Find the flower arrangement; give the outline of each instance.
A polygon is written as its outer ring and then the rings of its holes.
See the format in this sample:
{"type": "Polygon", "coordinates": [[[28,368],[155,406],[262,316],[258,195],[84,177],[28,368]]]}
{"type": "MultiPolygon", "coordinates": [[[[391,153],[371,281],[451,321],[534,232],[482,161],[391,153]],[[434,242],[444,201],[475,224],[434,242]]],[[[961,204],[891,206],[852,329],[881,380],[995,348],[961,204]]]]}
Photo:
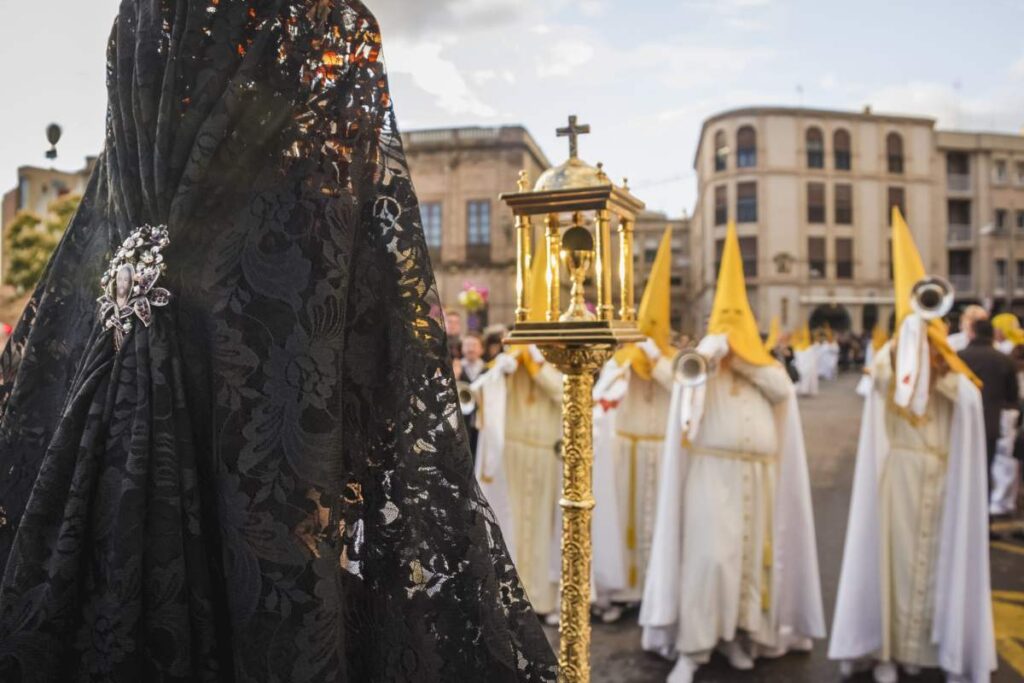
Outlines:
{"type": "Polygon", "coordinates": [[[480,311],[487,307],[489,298],[489,288],[470,282],[465,282],[463,289],[458,296],[459,305],[466,309],[470,313],[475,313],[480,311]]]}

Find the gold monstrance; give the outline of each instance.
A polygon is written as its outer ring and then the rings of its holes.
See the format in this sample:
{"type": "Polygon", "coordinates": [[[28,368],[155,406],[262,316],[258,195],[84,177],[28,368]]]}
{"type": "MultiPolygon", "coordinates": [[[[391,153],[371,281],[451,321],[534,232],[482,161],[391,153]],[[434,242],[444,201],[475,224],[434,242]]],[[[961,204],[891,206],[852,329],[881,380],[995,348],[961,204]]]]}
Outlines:
{"type": "Polygon", "coordinates": [[[573,115],[567,128],[557,130],[559,136],[570,138],[570,157],[565,163],[544,173],[530,191],[525,171],[520,174],[518,192],[500,195],[515,215],[517,250],[516,291],[516,323],[506,342],[513,345],[536,344],[547,360],[564,372],[563,401],[563,490],[560,504],[563,510],[559,679],[562,683],[588,683],[590,679],[590,629],[591,517],[595,504],[592,485],[592,420],[594,376],[620,344],[642,341],[635,321],[633,240],[636,217],[645,207],[629,190],[612,183],[600,165],[594,168],[578,158],[578,135],[590,133],[590,126],[580,126],[573,115]],[[545,322],[529,322],[528,296],[534,220],[543,221],[548,299],[545,322]],[[570,304],[566,310],[561,309],[561,279],[563,263],[571,282],[570,304]],[[613,224],[619,240],[617,278],[613,278],[611,238],[613,224]],[[592,312],[586,301],[587,277],[594,267],[595,308],[592,312]],[[613,303],[613,279],[618,283],[618,308],[613,303]]]}

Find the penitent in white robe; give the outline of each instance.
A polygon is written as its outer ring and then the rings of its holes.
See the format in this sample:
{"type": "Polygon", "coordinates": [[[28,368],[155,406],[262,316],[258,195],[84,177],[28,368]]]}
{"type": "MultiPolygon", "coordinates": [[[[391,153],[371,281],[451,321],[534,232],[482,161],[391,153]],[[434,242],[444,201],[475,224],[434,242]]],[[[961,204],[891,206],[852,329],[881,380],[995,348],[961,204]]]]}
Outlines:
{"type": "Polygon", "coordinates": [[[824,637],[824,624],[807,465],[794,388],[782,367],[755,367],[731,356],[708,382],[701,428],[693,445],[684,444],[680,416],[682,388],[674,389],[659,493],[654,542],[641,613],[644,649],[657,652],[677,651],[701,663],[720,641],[732,641],[742,634],[764,647],[785,649],[795,638],[824,637]]]}
{"type": "Polygon", "coordinates": [[[595,463],[609,457],[614,466],[613,475],[616,491],[620,540],[615,546],[619,551],[618,561],[625,584],[609,597],[614,601],[631,603],[640,601],[652,544],[660,467],[673,383],[672,362],[663,356],[654,364],[650,381],[643,379],[627,365],[619,366],[614,359],[607,364],[595,392],[596,405],[607,412],[605,419],[611,419],[614,430],[610,438],[595,438],[595,463]]]}
{"type": "Polygon", "coordinates": [[[794,351],[794,361],[799,377],[796,388],[798,396],[816,396],[819,391],[819,349],[817,345],[812,345],[805,349],[794,351]]]}
{"type": "Polygon", "coordinates": [[[965,378],[951,372],[935,382],[925,415],[911,418],[891,402],[893,371],[889,344],[876,355],[871,371],[874,385],[865,405],[844,558],[829,657],[847,660],[870,658],[921,667],[936,667],[978,683],[988,680],[995,658],[989,583],[984,426],[978,389],[965,378]]]}
{"type": "Polygon", "coordinates": [[[506,375],[498,368],[490,370],[472,386],[481,398],[478,422],[481,430],[477,448],[477,480],[491,504],[533,607],[540,614],[555,612],[558,604],[558,579],[552,568],[555,564],[556,515],[560,490],[561,464],[556,447],[562,436],[561,412],[562,375],[546,362],[533,378],[522,364],[512,375],[506,375]]]}

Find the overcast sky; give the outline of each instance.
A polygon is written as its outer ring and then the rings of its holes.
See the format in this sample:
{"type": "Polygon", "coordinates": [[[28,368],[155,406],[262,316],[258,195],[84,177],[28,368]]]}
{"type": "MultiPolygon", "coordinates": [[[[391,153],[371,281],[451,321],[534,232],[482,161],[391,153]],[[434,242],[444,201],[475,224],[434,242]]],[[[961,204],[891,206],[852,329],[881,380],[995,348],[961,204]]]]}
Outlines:
{"type": "MultiPolygon", "coordinates": [[[[695,192],[692,159],[702,119],[734,106],[773,104],[855,109],[871,104],[876,111],[922,114],[937,118],[940,126],[1018,132],[1024,127],[1024,0],[942,0],[830,2],[815,0],[367,0],[381,21],[399,122],[404,129],[461,125],[526,124],[555,164],[566,156],[565,143],[553,135],[571,112],[593,125],[593,134],[581,142],[581,156],[591,162],[603,161],[613,177],[628,176],[636,193],[652,207],[676,214],[692,209],[695,192]]],[[[104,47],[119,0],[0,0],[0,189],[14,186],[18,164],[46,164],[44,127],[53,120],[65,126],[58,167],[75,168],[101,145],[104,113],[104,47]]]]}

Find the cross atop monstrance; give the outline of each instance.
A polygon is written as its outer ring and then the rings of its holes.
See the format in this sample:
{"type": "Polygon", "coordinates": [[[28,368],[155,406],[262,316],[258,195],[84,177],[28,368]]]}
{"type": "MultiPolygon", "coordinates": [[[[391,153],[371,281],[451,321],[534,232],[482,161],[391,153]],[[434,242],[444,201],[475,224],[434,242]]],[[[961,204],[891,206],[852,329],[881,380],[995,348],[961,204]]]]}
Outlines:
{"type": "Polygon", "coordinates": [[[568,121],[569,125],[565,128],[560,128],[555,131],[558,137],[569,137],[570,159],[574,159],[578,158],[578,140],[581,135],[591,134],[591,128],[589,124],[582,124],[578,125],[578,117],[575,115],[570,115],[568,121]]]}

